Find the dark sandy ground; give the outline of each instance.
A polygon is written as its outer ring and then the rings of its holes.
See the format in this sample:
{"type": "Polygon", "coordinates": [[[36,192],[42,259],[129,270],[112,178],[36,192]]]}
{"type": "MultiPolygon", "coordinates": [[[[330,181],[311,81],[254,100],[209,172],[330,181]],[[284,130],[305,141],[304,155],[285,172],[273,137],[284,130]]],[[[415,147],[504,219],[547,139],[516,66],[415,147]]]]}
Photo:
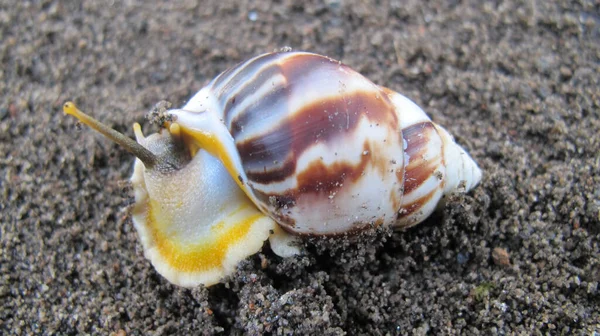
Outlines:
{"type": "Polygon", "coordinates": [[[591,334],[600,332],[600,82],[600,2],[589,0],[550,4],[548,0],[481,4],[477,1],[384,1],[368,4],[337,0],[299,4],[294,1],[215,1],[200,5],[192,1],[154,4],[89,1],[0,1],[0,196],[0,333],[15,334],[232,334],[434,334],[591,334]],[[340,59],[376,82],[404,93],[426,109],[433,119],[448,128],[480,164],[486,174],[479,188],[466,195],[455,195],[440,215],[406,232],[360,237],[366,243],[355,245],[337,241],[306,242],[308,255],[287,260],[276,257],[268,246],[240,266],[239,272],[224,284],[190,290],[169,285],[144,258],[127,210],[133,199],[127,183],[134,158],[86,128],[79,132],[73,119],[62,117],[61,104],[70,98],[105,122],[132,135],[131,123],[144,121],[144,115],[158,100],[167,99],[179,105],[221,71],[243,59],[285,46],[316,52],[340,59]]]}

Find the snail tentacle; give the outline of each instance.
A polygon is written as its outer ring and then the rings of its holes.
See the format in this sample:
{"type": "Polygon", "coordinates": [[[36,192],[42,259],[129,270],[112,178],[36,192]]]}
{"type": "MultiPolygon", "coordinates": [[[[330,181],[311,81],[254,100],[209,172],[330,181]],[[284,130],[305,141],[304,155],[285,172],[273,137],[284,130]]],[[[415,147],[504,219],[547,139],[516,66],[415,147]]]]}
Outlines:
{"type": "Polygon", "coordinates": [[[125,135],[113,129],[78,109],[76,105],[72,102],[66,102],[63,106],[63,112],[76,118],[81,122],[105,136],[107,138],[118,144],[141,160],[149,168],[154,167],[159,161],[156,155],[133,140],[125,135]]]}

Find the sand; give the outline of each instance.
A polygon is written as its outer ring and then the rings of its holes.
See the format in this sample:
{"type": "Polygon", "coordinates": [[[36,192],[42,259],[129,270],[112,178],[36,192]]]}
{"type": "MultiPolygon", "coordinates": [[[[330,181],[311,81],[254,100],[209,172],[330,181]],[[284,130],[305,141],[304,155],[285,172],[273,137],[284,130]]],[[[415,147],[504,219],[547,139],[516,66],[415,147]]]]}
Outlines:
{"type": "Polygon", "coordinates": [[[106,334],[125,335],[204,334],[321,334],[325,335],[464,334],[562,334],[589,335],[600,332],[600,28],[600,8],[597,1],[512,1],[483,4],[477,1],[356,2],[333,0],[300,4],[295,1],[214,1],[199,5],[194,1],[168,3],[24,1],[0,1],[0,300],[0,334],[106,334]],[[157,274],[145,258],[128,214],[133,197],[127,182],[134,158],[118,147],[62,115],[61,106],[68,99],[120,131],[132,135],[131,123],[141,121],[148,132],[153,130],[143,116],[157,102],[166,98],[178,107],[217,74],[241,60],[286,46],[319,53],[342,60],[374,81],[403,93],[418,103],[466,147],[485,172],[482,184],[472,192],[453,196],[441,212],[423,224],[404,232],[381,232],[361,237],[359,245],[341,240],[306,240],[306,255],[282,260],[267,247],[241,264],[238,272],[223,283],[209,288],[184,289],[172,285],[157,274]]]}

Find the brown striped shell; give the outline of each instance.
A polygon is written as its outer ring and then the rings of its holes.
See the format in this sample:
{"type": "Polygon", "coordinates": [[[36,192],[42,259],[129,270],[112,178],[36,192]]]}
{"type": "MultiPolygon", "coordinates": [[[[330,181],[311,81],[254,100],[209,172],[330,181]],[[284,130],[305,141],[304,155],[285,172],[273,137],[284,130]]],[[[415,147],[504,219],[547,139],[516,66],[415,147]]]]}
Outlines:
{"type": "Polygon", "coordinates": [[[378,225],[410,226],[419,223],[433,212],[443,195],[461,186],[467,191],[480,181],[481,171],[469,156],[444,129],[432,122],[418,106],[400,94],[376,85],[350,68],[328,57],[302,52],[280,52],[261,55],[225,71],[199,92],[182,109],[170,111],[186,133],[195,132],[211,139],[217,143],[217,154],[254,204],[288,231],[300,234],[325,235],[347,233],[378,225]]]}

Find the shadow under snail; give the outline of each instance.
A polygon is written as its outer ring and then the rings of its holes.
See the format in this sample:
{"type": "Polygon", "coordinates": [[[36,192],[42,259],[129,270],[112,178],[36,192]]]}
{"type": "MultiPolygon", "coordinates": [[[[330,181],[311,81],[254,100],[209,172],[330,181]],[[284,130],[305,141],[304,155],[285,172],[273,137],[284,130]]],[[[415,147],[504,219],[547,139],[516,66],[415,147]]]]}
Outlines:
{"type": "Polygon", "coordinates": [[[259,251],[267,238],[275,254],[286,258],[300,252],[295,242],[302,235],[316,236],[350,234],[378,226],[406,228],[421,222],[436,209],[445,195],[459,189],[470,190],[481,181],[481,171],[472,159],[443,128],[436,124],[414,103],[398,93],[375,84],[345,65],[327,57],[305,52],[276,52],[257,56],[223,72],[193,96],[184,107],[167,111],[172,119],[163,123],[166,129],[146,137],[137,123],[133,125],[137,142],[111,129],[83,113],[71,102],[64,103],[64,111],[118,143],[137,157],[131,179],[135,195],[132,217],[147,257],[159,273],[174,284],[190,287],[202,284],[209,286],[232,274],[240,261],[259,251]]]}

